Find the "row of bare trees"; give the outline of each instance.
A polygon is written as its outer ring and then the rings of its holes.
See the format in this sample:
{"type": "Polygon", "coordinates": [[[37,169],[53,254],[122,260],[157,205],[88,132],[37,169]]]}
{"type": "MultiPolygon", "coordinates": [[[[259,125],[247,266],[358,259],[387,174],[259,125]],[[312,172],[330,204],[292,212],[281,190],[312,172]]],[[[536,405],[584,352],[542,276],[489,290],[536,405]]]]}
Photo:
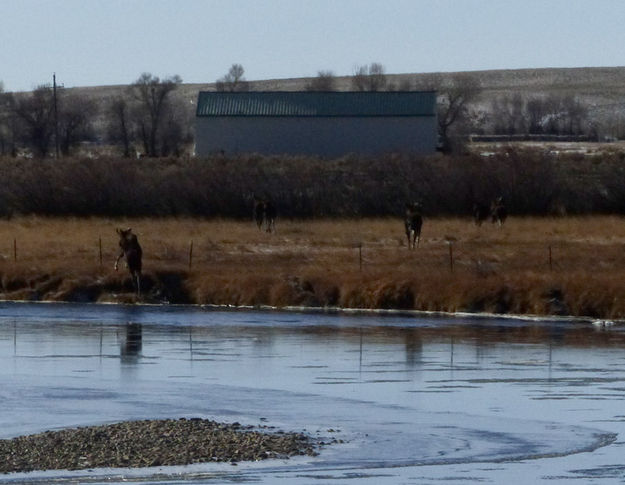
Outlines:
{"type": "Polygon", "coordinates": [[[625,170],[619,153],[608,154],[600,160],[572,154],[553,155],[543,150],[524,150],[506,149],[486,158],[478,155],[417,157],[406,155],[390,155],[370,158],[351,156],[328,160],[312,157],[300,157],[245,155],[230,157],[218,154],[205,158],[158,158],[145,163],[132,163],[120,158],[93,159],[77,157],[36,160],[0,159],[0,217],[23,214],[54,216],[104,216],[108,217],[191,216],[251,219],[255,196],[269,196],[277,208],[279,217],[299,218],[403,217],[406,201],[422,201],[424,216],[462,216],[470,219],[475,204],[489,204],[495,197],[503,195],[509,212],[514,215],[555,215],[600,213],[625,214],[625,170]]]}
{"type": "MultiPolygon", "coordinates": [[[[351,89],[355,91],[407,91],[415,89],[437,91],[437,105],[438,127],[441,149],[445,152],[450,152],[459,148],[463,136],[470,132],[478,117],[477,111],[473,105],[481,93],[481,87],[478,79],[470,75],[461,73],[450,76],[444,76],[440,74],[433,74],[426,77],[418,84],[407,79],[403,80],[398,84],[391,82],[385,72],[384,66],[378,63],[372,63],[367,66],[357,66],[351,79],[351,89]]],[[[305,88],[310,91],[332,91],[337,90],[337,79],[331,71],[319,71],[317,77],[310,80],[305,88]]]]}
{"type": "MultiPolygon", "coordinates": [[[[79,143],[93,141],[115,145],[126,158],[140,153],[150,157],[180,155],[192,138],[192,122],[187,108],[174,93],[183,80],[178,76],[160,78],[149,73],[144,73],[121,94],[99,103],[79,90],[42,85],[30,93],[4,93],[0,82],[0,154],[16,154],[24,147],[36,157],[46,157],[56,144],[63,155],[71,154],[79,143]]],[[[596,127],[589,121],[587,107],[575,96],[541,96],[503,95],[491,100],[489,105],[480,99],[482,91],[478,77],[465,72],[453,75],[434,74],[393,83],[382,64],[374,62],[368,65],[356,66],[349,82],[349,89],[356,91],[433,90],[437,92],[437,109],[440,144],[443,151],[450,152],[462,147],[467,134],[474,133],[501,135],[540,134],[573,135],[592,135],[596,127]]],[[[225,75],[216,81],[215,90],[231,92],[249,91],[253,87],[245,78],[245,70],[241,64],[233,64],[225,75]]],[[[309,80],[304,88],[310,91],[337,91],[347,87],[330,71],[319,71],[316,77],[309,80]]]]}
{"type": "MultiPolygon", "coordinates": [[[[374,62],[368,65],[364,65],[356,66],[350,80],[350,89],[354,91],[408,91],[413,89],[409,80],[405,80],[397,84],[393,83],[385,73],[385,68],[382,64],[374,62]]],[[[333,72],[329,70],[322,70],[318,72],[316,77],[310,79],[304,88],[308,91],[339,91],[337,79],[333,72]]]]}
{"type": "Polygon", "coordinates": [[[565,135],[591,135],[594,128],[588,118],[588,109],[580,100],[569,94],[561,96],[553,95],[523,97],[520,93],[500,96],[491,101],[491,121],[487,131],[499,135],[538,134],[565,135]]]}
{"type": "Polygon", "coordinates": [[[109,140],[121,146],[124,156],[130,156],[132,147],[138,143],[141,149],[141,153],[150,157],[174,155],[178,156],[182,153],[184,146],[190,139],[190,127],[184,111],[179,103],[174,102],[172,93],[183,81],[178,75],[162,79],[149,73],[143,73],[129,88],[129,92],[112,100],[107,108],[107,134],[109,140]]]}
{"type": "MultiPolygon", "coordinates": [[[[178,75],[162,79],[149,73],[143,73],[124,93],[100,103],[74,89],[56,89],[49,85],[40,85],[32,93],[4,94],[0,91],[0,154],[16,154],[23,147],[38,158],[49,155],[54,143],[58,143],[61,154],[68,155],[82,142],[96,141],[117,146],[126,158],[140,153],[150,157],[180,155],[191,140],[191,123],[188,112],[173,94],[182,81],[178,75]]],[[[469,107],[479,94],[480,88],[475,78],[463,75],[447,77],[433,75],[422,85],[411,86],[408,80],[396,85],[390,82],[383,65],[378,63],[355,67],[350,87],[357,91],[428,89],[438,91],[438,116],[441,145],[444,151],[452,151],[461,133],[465,132],[475,114],[469,107]]],[[[241,64],[233,64],[227,73],[215,82],[215,89],[219,91],[237,92],[250,90],[251,86],[244,76],[245,72],[241,64]]],[[[339,91],[337,79],[331,71],[319,71],[318,76],[310,80],[305,89],[311,91],[339,91]]]]}
{"type": "Polygon", "coordinates": [[[70,155],[75,147],[83,142],[102,141],[120,146],[125,156],[131,156],[134,149],[148,156],[180,155],[184,144],[190,141],[190,126],[182,107],[173,101],[172,93],[182,81],[178,75],[163,79],[145,72],[121,95],[101,103],[77,90],[49,85],[40,85],[30,93],[5,93],[0,90],[0,154],[16,154],[23,148],[36,157],[47,157],[57,145],[61,155],[70,155]]]}
{"type": "MultiPolygon", "coordinates": [[[[407,91],[413,89],[424,89],[438,92],[437,109],[440,141],[442,150],[446,152],[450,152],[457,148],[462,134],[467,133],[468,128],[475,118],[475,110],[471,108],[472,103],[478,98],[481,90],[479,83],[476,78],[469,75],[459,74],[449,77],[438,74],[431,75],[420,85],[414,85],[407,79],[397,84],[390,81],[382,64],[374,62],[367,65],[356,66],[351,77],[350,87],[354,91],[407,91]]],[[[251,84],[244,78],[245,71],[243,65],[235,63],[224,76],[218,79],[215,84],[215,90],[223,92],[243,92],[252,89],[251,84]]],[[[308,81],[305,87],[306,91],[336,91],[340,90],[337,78],[331,70],[320,70],[316,77],[308,81]]]]}
{"type": "MultiPolygon", "coordinates": [[[[484,106],[484,101],[480,99],[482,91],[478,77],[467,73],[460,73],[451,75],[433,74],[412,80],[405,78],[397,84],[390,81],[383,66],[377,62],[369,65],[356,67],[350,83],[351,89],[357,91],[403,91],[415,89],[437,91],[437,110],[441,147],[443,151],[450,152],[461,148],[469,133],[477,133],[497,135],[563,135],[597,137],[597,124],[590,120],[587,106],[578,98],[572,94],[560,95],[523,95],[519,93],[498,96],[484,106]]],[[[331,71],[319,71],[317,76],[308,82],[306,89],[312,91],[331,91],[339,89],[337,79],[331,71]]]]}
{"type": "Polygon", "coordinates": [[[73,93],[66,93],[60,88],[59,96],[55,97],[54,89],[50,86],[40,86],[27,95],[14,95],[10,93],[0,93],[0,154],[11,153],[15,155],[20,146],[27,145],[36,156],[44,157],[50,152],[54,140],[58,145],[62,154],[69,154],[71,148],[81,141],[93,139],[92,121],[97,109],[95,102],[89,98],[73,93]]]}
{"type": "MultiPolygon", "coordinates": [[[[394,86],[390,85],[385,74],[385,69],[383,65],[379,63],[372,63],[369,65],[357,66],[354,71],[351,82],[351,88],[355,91],[374,91],[395,90],[394,86]]],[[[233,64],[225,75],[216,81],[215,90],[222,92],[232,92],[249,91],[251,87],[250,83],[244,79],[244,67],[240,64],[233,64]]],[[[305,89],[308,91],[339,91],[336,77],[332,71],[328,70],[323,70],[318,72],[317,77],[313,78],[306,84],[305,89]]]]}
{"type": "MultiPolygon", "coordinates": [[[[100,103],[74,89],[65,89],[43,84],[30,93],[2,93],[0,86],[0,154],[16,154],[23,148],[37,157],[47,157],[56,143],[62,155],[68,155],[82,142],[101,142],[117,146],[126,158],[140,153],[150,157],[180,155],[191,140],[191,122],[185,109],[173,94],[182,81],[179,76],[161,78],[144,72],[124,93],[100,103]]],[[[453,147],[453,125],[459,126],[470,118],[469,106],[479,91],[479,86],[469,78],[458,77],[444,83],[442,77],[433,76],[425,88],[439,91],[438,109],[439,129],[443,150],[450,151],[453,147]]],[[[407,81],[397,86],[388,81],[383,64],[373,63],[355,68],[351,81],[351,90],[360,91],[407,90],[412,88],[407,81]]],[[[227,73],[215,82],[215,90],[233,92],[248,91],[251,85],[244,77],[244,67],[234,63],[227,73]]],[[[311,80],[305,88],[311,91],[338,91],[337,79],[331,71],[320,71],[317,77],[311,80]]]]}

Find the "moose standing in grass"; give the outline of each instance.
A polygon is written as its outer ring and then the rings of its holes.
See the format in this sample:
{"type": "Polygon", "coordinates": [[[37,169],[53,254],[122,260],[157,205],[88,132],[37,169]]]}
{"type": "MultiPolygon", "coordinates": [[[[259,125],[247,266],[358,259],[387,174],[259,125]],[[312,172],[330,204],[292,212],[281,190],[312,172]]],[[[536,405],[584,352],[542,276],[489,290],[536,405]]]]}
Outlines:
{"type": "Polygon", "coordinates": [[[473,206],[472,211],[474,222],[476,226],[481,226],[484,221],[488,219],[491,214],[491,209],[489,206],[479,203],[475,203],[473,206]]]}
{"type": "Polygon", "coordinates": [[[415,249],[419,244],[422,225],[423,222],[422,217],[422,206],[420,202],[414,202],[412,203],[406,203],[405,210],[405,218],[404,222],[406,235],[408,240],[408,249],[415,249]]]}
{"type": "Polygon", "coordinates": [[[497,223],[501,227],[504,223],[507,217],[507,210],[502,196],[498,196],[491,204],[491,215],[492,223],[497,223]]]}
{"type": "Polygon", "coordinates": [[[123,229],[117,228],[117,232],[119,236],[119,240],[120,252],[114,265],[115,271],[117,271],[119,260],[124,257],[131,276],[132,282],[138,296],[140,296],[140,284],[142,264],[142,249],[138,242],[137,236],[133,234],[131,228],[123,229]]]}
{"type": "Polygon", "coordinates": [[[260,199],[254,196],[254,218],[260,231],[265,224],[267,232],[275,232],[275,220],[277,216],[277,210],[271,199],[267,198],[260,199]]]}
{"type": "Polygon", "coordinates": [[[473,209],[473,214],[474,222],[477,226],[481,226],[482,223],[490,217],[493,224],[496,223],[501,227],[504,223],[507,217],[507,210],[502,195],[493,200],[489,206],[478,203],[474,204],[473,209]]]}

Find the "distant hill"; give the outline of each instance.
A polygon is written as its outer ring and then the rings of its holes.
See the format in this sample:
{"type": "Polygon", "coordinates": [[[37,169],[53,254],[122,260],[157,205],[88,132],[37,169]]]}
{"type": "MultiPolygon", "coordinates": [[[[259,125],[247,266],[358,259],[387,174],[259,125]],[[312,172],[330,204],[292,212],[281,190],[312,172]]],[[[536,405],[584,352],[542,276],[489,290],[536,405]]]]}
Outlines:
{"type": "MultiPolygon", "coordinates": [[[[484,107],[490,106],[491,100],[498,96],[519,93],[523,95],[572,94],[579,98],[589,108],[589,117],[600,120],[608,116],[625,116],[625,67],[594,67],[592,68],[553,68],[529,69],[473,71],[463,73],[477,78],[483,88],[480,98],[480,104],[484,107]]],[[[256,91],[303,91],[311,78],[292,78],[254,81],[250,81],[250,89],[256,91]]],[[[180,86],[175,95],[188,110],[189,122],[194,118],[198,92],[202,90],[210,91],[215,89],[215,83],[187,83],[180,86]]],[[[128,86],[124,85],[110,86],[84,87],[71,88],[89,96],[103,103],[115,96],[123,94],[128,86]]],[[[433,73],[387,74],[388,80],[396,86],[408,81],[412,89],[429,89],[429,82],[433,73]]],[[[351,90],[351,76],[336,77],[338,90],[351,90]]],[[[444,79],[458,73],[434,73],[444,79]]]]}

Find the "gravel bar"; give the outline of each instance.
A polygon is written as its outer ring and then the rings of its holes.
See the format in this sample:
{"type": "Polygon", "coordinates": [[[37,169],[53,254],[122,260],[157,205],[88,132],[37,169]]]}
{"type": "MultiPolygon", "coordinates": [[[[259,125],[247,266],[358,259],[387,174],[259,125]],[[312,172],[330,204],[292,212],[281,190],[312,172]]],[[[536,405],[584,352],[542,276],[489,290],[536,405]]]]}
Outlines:
{"type": "Polygon", "coordinates": [[[131,421],[107,425],[74,428],[0,440],[0,473],[58,469],[74,470],[107,467],[141,467],[183,465],[194,463],[256,461],[271,458],[286,458],[297,455],[316,455],[313,440],[305,434],[279,431],[270,433],[267,427],[242,426],[238,423],[227,424],[199,418],[131,421]]]}

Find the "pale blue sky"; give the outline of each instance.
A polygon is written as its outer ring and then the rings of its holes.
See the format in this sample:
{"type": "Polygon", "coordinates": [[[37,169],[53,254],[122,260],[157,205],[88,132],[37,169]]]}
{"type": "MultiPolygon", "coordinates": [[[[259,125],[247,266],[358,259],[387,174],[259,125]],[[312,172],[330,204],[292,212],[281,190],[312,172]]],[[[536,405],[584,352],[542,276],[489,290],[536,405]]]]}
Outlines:
{"type": "Polygon", "coordinates": [[[67,87],[131,83],[144,71],[163,77],[177,73],[186,82],[212,82],[226,73],[233,63],[243,64],[247,80],[314,76],[320,70],[331,70],[337,75],[351,75],[355,66],[377,62],[384,64],[387,73],[424,72],[553,67],[625,66],[625,0],[239,0],[0,0],[0,80],[8,91],[29,90],[39,84],[51,82],[52,72],[67,87]]]}

